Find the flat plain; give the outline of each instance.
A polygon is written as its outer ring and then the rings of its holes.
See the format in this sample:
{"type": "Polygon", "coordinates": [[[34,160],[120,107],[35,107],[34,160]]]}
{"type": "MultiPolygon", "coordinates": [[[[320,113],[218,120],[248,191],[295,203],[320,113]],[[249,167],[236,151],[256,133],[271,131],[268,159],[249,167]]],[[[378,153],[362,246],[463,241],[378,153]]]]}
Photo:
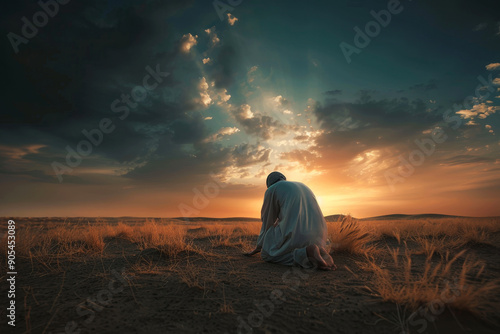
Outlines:
{"type": "MultiPolygon", "coordinates": [[[[222,220],[203,218],[186,220],[176,219],[116,218],[12,218],[16,223],[16,327],[7,329],[14,333],[326,333],[497,333],[500,327],[500,218],[388,217],[384,219],[362,220],[341,216],[328,220],[330,251],[338,268],[335,272],[267,264],[259,256],[245,257],[242,253],[254,247],[261,225],[258,220],[226,219],[222,220]]],[[[1,252],[2,282],[7,280],[7,218],[3,218],[1,252]]],[[[4,304],[0,310],[0,318],[6,319],[7,311],[4,304]]],[[[7,284],[2,284],[1,296],[7,295],[7,284]]]]}

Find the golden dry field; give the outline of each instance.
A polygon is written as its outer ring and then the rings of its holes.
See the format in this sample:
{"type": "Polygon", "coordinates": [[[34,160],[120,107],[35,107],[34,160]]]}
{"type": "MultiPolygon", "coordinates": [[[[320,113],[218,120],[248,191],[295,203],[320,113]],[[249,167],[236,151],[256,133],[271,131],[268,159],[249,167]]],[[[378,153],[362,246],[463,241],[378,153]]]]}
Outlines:
{"type": "MultiPolygon", "coordinates": [[[[168,219],[16,218],[17,318],[16,333],[105,333],[127,332],[148,333],[311,333],[496,333],[499,328],[500,314],[500,218],[459,218],[368,220],[357,220],[348,216],[328,224],[331,255],[339,268],[335,271],[308,270],[266,263],[257,255],[251,258],[241,255],[254,247],[261,225],[259,221],[241,221],[198,219],[187,221],[168,219]]],[[[3,237],[0,245],[2,273],[7,272],[7,228],[5,223],[2,227],[3,237]]],[[[0,316],[6,317],[6,307],[1,307],[0,316]]]]}

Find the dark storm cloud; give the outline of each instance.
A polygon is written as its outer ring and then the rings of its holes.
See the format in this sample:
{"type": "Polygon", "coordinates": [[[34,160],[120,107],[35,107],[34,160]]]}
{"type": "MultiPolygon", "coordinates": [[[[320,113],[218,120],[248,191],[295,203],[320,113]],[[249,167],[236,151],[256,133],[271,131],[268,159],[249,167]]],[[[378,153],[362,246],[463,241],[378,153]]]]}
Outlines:
{"type": "MultiPolygon", "coordinates": [[[[14,179],[21,181],[28,182],[51,183],[54,183],[54,177],[45,173],[44,171],[37,169],[32,170],[14,171],[1,171],[0,176],[0,183],[11,181],[14,179]]],[[[97,184],[103,184],[102,180],[98,183],[91,182],[90,183],[88,179],[84,179],[78,176],[68,175],[65,179],[65,183],[80,184],[88,184],[92,183],[97,184]]]]}
{"type": "Polygon", "coordinates": [[[235,75],[235,64],[239,60],[239,55],[236,50],[235,46],[231,44],[225,44],[218,49],[217,53],[214,57],[215,61],[214,62],[215,65],[208,71],[210,80],[215,82],[215,86],[218,88],[226,88],[230,86],[234,81],[235,75]]]}
{"type": "Polygon", "coordinates": [[[266,140],[271,139],[275,131],[279,131],[282,125],[278,120],[276,120],[270,116],[264,115],[257,113],[254,114],[251,108],[248,104],[244,104],[236,108],[231,111],[236,121],[244,130],[248,134],[254,135],[262,139],[266,140]]]}
{"type": "Polygon", "coordinates": [[[422,83],[414,85],[410,87],[409,88],[410,91],[414,91],[421,92],[425,93],[426,92],[437,89],[437,81],[435,80],[430,80],[426,83],[422,83]]]}
{"type": "Polygon", "coordinates": [[[254,135],[265,140],[269,140],[276,134],[283,133],[280,131],[281,123],[270,116],[257,114],[252,118],[248,119],[238,119],[238,121],[241,125],[246,133],[249,134],[254,135]]]}
{"type": "Polygon", "coordinates": [[[267,162],[269,161],[269,156],[271,152],[271,149],[267,149],[259,145],[253,145],[245,143],[237,146],[233,149],[232,154],[234,161],[235,165],[239,167],[243,167],[250,166],[256,164],[267,162]]]}
{"type": "MultiPolygon", "coordinates": [[[[498,1],[494,0],[482,0],[478,1],[458,0],[441,0],[443,1],[423,2],[420,5],[427,13],[432,14],[433,24],[442,26],[455,28],[457,27],[471,30],[481,23],[488,22],[494,22],[500,20],[500,13],[494,9],[498,9],[498,1]]],[[[431,15],[426,16],[430,18],[431,15]]]]}
{"type": "MultiPolygon", "coordinates": [[[[59,13],[39,32],[16,56],[12,52],[2,53],[8,70],[7,76],[15,81],[12,90],[18,96],[6,97],[10,107],[2,115],[7,121],[21,123],[31,122],[41,126],[50,126],[55,122],[63,123],[67,118],[87,116],[89,112],[86,108],[86,98],[96,98],[87,91],[96,86],[102,86],[102,80],[118,79],[124,81],[137,80],[139,74],[144,70],[142,66],[132,66],[138,59],[149,65],[156,55],[150,48],[165,38],[173,38],[171,29],[167,26],[166,21],[151,17],[153,12],[166,12],[175,10],[181,2],[158,5],[157,1],[151,1],[144,5],[106,8],[107,14],[103,15],[99,10],[107,3],[103,1],[92,1],[88,2],[72,2],[61,8],[59,13]],[[110,23],[102,26],[101,21],[110,23]]],[[[34,4],[24,5],[17,3],[9,16],[10,20],[3,23],[4,29],[17,32],[20,28],[22,16],[28,16],[41,8],[34,4]]]]}
{"type": "Polygon", "coordinates": [[[478,23],[473,29],[473,31],[478,32],[476,31],[480,31],[486,28],[487,28],[488,24],[484,22],[482,23],[478,23]]]}
{"type": "Polygon", "coordinates": [[[170,128],[173,132],[172,139],[173,143],[178,144],[184,144],[196,142],[200,142],[202,140],[208,135],[208,130],[200,114],[195,117],[178,119],[171,123],[170,128]]]}
{"type": "Polygon", "coordinates": [[[149,158],[144,165],[133,169],[125,177],[143,182],[150,182],[160,184],[167,183],[171,186],[182,186],[186,187],[204,182],[209,173],[217,173],[230,164],[230,149],[220,147],[210,143],[201,143],[193,145],[187,148],[181,149],[170,140],[162,138],[159,143],[155,155],[149,158]]]}
{"type": "Polygon", "coordinates": [[[411,135],[426,129],[430,126],[436,123],[441,119],[439,114],[428,112],[426,104],[420,100],[411,101],[405,98],[376,100],[372,99],[370,95],[365,92],[357,102],[346,102],[330,103],[324,106],[318,103],[315,106],[314,113],[320,123],[322,128],[328,131],[352,131],[352,133],[369,132],[373,129],[386,129],[390,132],[399,133],[404,133],[411,135]]]}
{"type": "Polygon", "coordinates": [[[322,94],[329,96],[334,96],[342,94],[342,90],[338,89],[334,89],[336,90],[332,90],[326,91],[322,94]]]}
{"type": "Polygon", "coordinates": [[[271,150],[263,147],[257,144],[255,145],[245,143],[231,147],[223,147],[215,143],[197,143],[183,150],[179,150],[170,140],[163,139],[159,144],[156,153],[160,153],[148,160],[144,166],[137,167],[125,176],[128,178],[146,182],[163,183],[167,183],[171,186],[180,186],[185,187],[197,185],[206,181],[208,175],[222,172],[224,168],[232,166],[241,167],[247,167],[268,161],[271,150]]]}
{"type": "MultiPolygon", "coordinates": [[[[15,57],[12,52],[3,54],[8,65],[8,77],[14,79],[13,96],[5,96],[9,106],[2,115],[2,120],[11,123],[32,123],[34,127],[59,131],[69,119],[90,119],[94,114],[104,111],[88,108],[89,101],[107,97],[104,92],[100,92],[101,96],[96,96],[97,92],[112,77],[124,81],[139,80],[138,72],[144,71],[143,66],[132,66],[131,60],[143,59],[149,63],[152,57],[151,50],[143,47],[155,36],[156,25],[152,20],[142,17],[136,7],[117,8],[107,14],[114,17],[110,21],[113,25],[100,27],[92,15],[104,2],[100,1],[82,2],[72,2],[65,7],[60,8],[59,14],[32,39],[15,57]],[[150,57],[143,57],[148,52],[150,57]]],[[[9,16],[13,20],[29,14],[38,9],[31,6],[20,7],[16,12],[9,16]]],[[[17,30],[19,22],[9,22],[7,29],[17,30]]],[[[103,99],[108,106],[109,102],[103,99]]]]}
{"type": "MultiPolygon", "coordinates": [[[[243,104],[238,107],[232,108],[231,113],[234,117],[235,121],[240,125],[247,134],[257,137],[263,140],[268,140],[278,136],[284,135],[290,131],[296,131],[300,129],[298,125],[289,124],[285,124],[271,116],[265,115],[258,112],[253,112],[248,104],[243,104]]],[[[289,103],[287,100],[283,99],[287,105],[289,103]]]]}
{"type": "MultiPolygon", "coordinates": [[[[2,53],[2,59],[12,83],[3,95],[6,106],[2,111],[0,139],[2,144],[17,147],[36,144],[46,145],[49,149],[40,149],[37,154],[20,156],[16,161],[25,167],[15,172],[47,182],[51,177],[50,163],[55,160],[64,162],[66,144],[74,148],[83,138],[82,131],[97,128],[101,119],[105,117],[112,119],[115,129],[111,134],[104,136],[102,144],[94,148],[93,154],[81,164],[85,167],[108,166],[114,161],[132,169],[125,177],[138,179],[195,172],[205,175],[208,168],[218,171],[230,160],[231,151],[201,142],[209,132],[193,99],[198,92],[190,77],[184,78],[181,73],[200,73],[191,55],[179,52],[180,40],[187,31],[175,31],[168,23],[168,17],[190,6],[191,1],[150,1],[145,3],[92,1],[83,3],[73,2],[61,8],[59,14],[26,45],[22,45],[18,56],[10,50],[2,53]],[[155,69],[158,63],[161,71],[170,73],[155,90],[128,112],[126,119],[119,120],[120,113],[114,113],[111,107],[112,102],[131,92],[132,88],[143,83],[147,65],[155,69]],[[27,168],[24,164],[31,164],[33,169],[27,168]]],[[[236,52],[229,44],[220,49],[217,59],[220,65],[211,73],[218,87],[231,84],[236,52]]],[[[38,6],[20,3],[9,12],[9,20],[3,22],[3,29],[14,30],[19,26],[20,17],[39,10],[38,6]]],[[[5,161],[0,166],[2,172],[12,174],[11,161],[5,161]]],[[[65,182],[80,183],[80,179],[65,174],[65,182]]]]}

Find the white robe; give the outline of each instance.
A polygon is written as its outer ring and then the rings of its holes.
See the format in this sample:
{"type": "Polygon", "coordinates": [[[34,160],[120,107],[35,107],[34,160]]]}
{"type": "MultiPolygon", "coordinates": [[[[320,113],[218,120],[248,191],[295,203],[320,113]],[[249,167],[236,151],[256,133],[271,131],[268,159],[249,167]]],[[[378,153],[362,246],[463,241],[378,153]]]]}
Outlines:
{"type": "Polygon", "coordinates": [[[327,236],[327,226],[322,212],[312,191],[304,183],[287,181],[279,181],[268,188],[265,194],[261,214],[262,226],[257,243],[257,247],[262,247],[261,254],[262,259],[266,261],[286,265],[298,265],[307,268],[312,266],[307,257],[306,247],[312,244],[325,247],[327,236]]]}

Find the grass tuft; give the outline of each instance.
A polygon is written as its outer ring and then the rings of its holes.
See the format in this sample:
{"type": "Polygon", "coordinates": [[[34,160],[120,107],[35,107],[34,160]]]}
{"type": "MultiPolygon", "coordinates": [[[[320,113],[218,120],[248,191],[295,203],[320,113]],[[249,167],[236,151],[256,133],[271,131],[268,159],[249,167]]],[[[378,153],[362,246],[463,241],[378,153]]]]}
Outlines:
{"type": "Polygon", "coordinates": [[[329,238],[331,242],[331,253],[348,253],[362,255],[379,251],[373,243],[375,240],[372,234],[367,230],[355,219],[350,216],[346,216],[342,221],[328,223],[328,228],[329,238]]]}

